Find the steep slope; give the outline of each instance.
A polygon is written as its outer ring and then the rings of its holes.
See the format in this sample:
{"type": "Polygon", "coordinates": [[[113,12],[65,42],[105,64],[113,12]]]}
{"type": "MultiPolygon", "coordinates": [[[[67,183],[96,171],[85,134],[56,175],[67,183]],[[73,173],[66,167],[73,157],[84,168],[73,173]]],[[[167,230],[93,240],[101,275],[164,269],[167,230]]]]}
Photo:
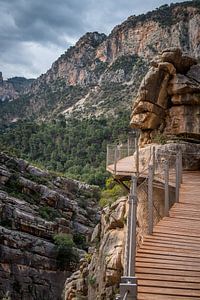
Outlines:
{"type": "Polygon", "coordinates": [[[61,299],[61,293],[66,279],[76,267],[80,257],[84,254],[88,247],[87,243],[94,227],[99,218],[98,197],[99,189],[82,183],[52,174],[32,166],[25,161],[10,157],[0,152],[0,298],[4,300],[6,296],[10,299],[36,300],[61,299]],[[74,244],[72,241],[73,236],[74,244]]]}

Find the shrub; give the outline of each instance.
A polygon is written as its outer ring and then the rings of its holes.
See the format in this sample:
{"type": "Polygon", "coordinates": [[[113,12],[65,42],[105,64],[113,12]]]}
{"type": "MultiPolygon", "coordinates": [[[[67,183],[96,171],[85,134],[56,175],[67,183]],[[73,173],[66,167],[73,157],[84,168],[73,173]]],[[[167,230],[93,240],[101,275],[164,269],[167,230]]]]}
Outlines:
{"type": "Polygon", "coordinates": [[[77,247],[84,250],[87,250],[88,246],[88,244],[87,244],[85,235],[81,234],[77,232],[77,234],[76,232],[73,236],[74,243],[78,246],[77,247]]]}
{"type": "Polygon", "coordinates": [[[48,221],[53,221],[56,219],[54,218],[58,218],[61,217],[60,213],[58,211],[51,207],[45,206],[44,207],[40,207],[39,209],[39,213],[42,218],[48,221]]]}
{"type": "Polygon", "coordinates": [[[119,197],[124,196],[128,193],[114,181],[112,178],[108,178],[106,182],[106,188],[102,191],[101,196],[99,203],[101,207],[103,207],[107,205],[110,205],[116,201],[119,197]]]}
{"type": "Polygon", "coordinates": [[[74,249],[75,243],[74,243],[71,235],[63,233],[59,233],[59,234],[54,235],[53,239],[57,249],[57,255],[58,267],[62,270],[66,269],[66,267],[71,268],[73,265],[73,263],[77,263],[78,261],[78,254],[76,250],[74,249]]]}

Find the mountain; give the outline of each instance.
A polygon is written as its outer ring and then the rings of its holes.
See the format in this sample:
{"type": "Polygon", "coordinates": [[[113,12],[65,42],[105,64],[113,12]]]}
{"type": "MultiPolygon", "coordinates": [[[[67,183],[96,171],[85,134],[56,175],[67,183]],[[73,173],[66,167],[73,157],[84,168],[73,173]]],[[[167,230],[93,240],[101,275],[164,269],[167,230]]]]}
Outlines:
{"type": "Polygon", "coordinates": [[[200,38],[199,34],[200,22],[200,1],[187,1],[179,4],[164,5],[154,11],[138,16],[132,16],[120,25],[116,26],[108,36],[95,32],[85,34],[74,46],[70,48],[53,63],[52,67],[33,82],[31,86],[20,92],[20,96],[12,102],[6,101],[0,103],[0,127],[7,136],[1,135],[1,143],[4,147],[11,147],[25,158],[42,163],[49,168],[66,173],[70,170],[70,174],[83,180],[88,180],[88,167],[90,174],[94,175],[90,183],[102,183],[106,176],[105,170],[105,159],[106,143],[111,143],[117,138],[116,134],[112,134],[113,129],[118,130],[119,142],[124,141],[128,132],[129,118],[132,104],[132,100],[135,96],[141,81],[151,62],[152,57],[169,47],[177,47],[200,60],[200,38]],[[94,132],[94,123],[99,130],[96,139],[94,132]],[[57,131],[62,133],[60,139],[55,132],[55,122],[57,126],[57,131]],[[79,135],[75,146],[72,141],[76,139],[73,134],[79,135]],[[20,131],[25,145],[20,140],[20,131]],[[88,132],[93,137],[88,139],[88,132]],[[87,165],[87,171],[82,169],[87,165]]]}
{"type": "MultiPolygon", "coordinates": [[[[200,6],[199,1],[189,1],[177,4],[165,5],[156,10],[143,15],[130,17],[120,25],[115,27],[109,36],[95,32],[86,34],[77,42],[75,46],[68,49],[52,66],[46,73],[41,75],[23,95],[18,101],[18,105],[21,109],[16,113],[12,113],[12,104],[9,108],[9,112],[7,117],[4,121],[10,121],[14,118],[24,118],[24,112],[26,117],[34,116],[34,118],[51,118],[56,116],[60,113],[67,115],[72,113],[86,116],[115,113],[123,108],[129,107],[133,96],[143,76],[152,57],[164,49],[170,47],[178,47],[192,56],[200,57],[199,33],[200,17],[200,6]]],[[[1,112],[1,121],[4,116],[1,112]]]]}
{"type": "Polygon", "coordinates": [[[33,79],[27,79],[23,77],[16,77],[10,78],[6,80],[3,80],[3,76],[1,71],[0,74],[0,101],[12,101],[19,98],[21,93],[35,80],[33,79]]]}

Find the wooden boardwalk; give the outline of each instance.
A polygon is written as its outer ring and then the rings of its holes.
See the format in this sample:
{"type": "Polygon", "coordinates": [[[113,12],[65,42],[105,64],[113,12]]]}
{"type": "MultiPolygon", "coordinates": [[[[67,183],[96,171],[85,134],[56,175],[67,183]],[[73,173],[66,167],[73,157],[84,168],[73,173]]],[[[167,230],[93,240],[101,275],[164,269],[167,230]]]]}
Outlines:
{"type": "Polygon", "coordinates": [[[115,174],[116,176],[131,176],[136,170],[136,168],[134,166],[134,156],[128,156],[126,157],[121,159],[116,163],[116,175],[115,173],[115,168],[114,164],[112,164],[107,166],[107,171],[111,173],[111,174],[115,174]]]}
{"type": "Polygon", "coordinates": [[[180,190],[180,202],[176,204],[170,209],[169,216],[162,219],[154,228],[153,235],[146,236],[142,245],[137,252],[136,259],[136,276],[138,279],[138,300],[189,300],[200,299],[200,172],[185,172],[183,176],[183,183],[180,190]]]}

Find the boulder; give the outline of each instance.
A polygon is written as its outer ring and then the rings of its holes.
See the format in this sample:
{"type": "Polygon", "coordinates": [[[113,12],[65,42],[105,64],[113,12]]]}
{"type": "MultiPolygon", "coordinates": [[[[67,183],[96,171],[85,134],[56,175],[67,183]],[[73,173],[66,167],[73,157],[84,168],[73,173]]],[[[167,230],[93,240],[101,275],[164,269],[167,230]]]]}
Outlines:
{"type": "Polygon", "coordinates": [[[190,93],[190,94],[195,93],[200,93],[200,84],[199,84],[194,80],[182,74],[175,74],[173,78],[169,83],[168,87],[168,91],[169,95],[185,94],[190,93]]]}
{"type": "Polygon", "coordinates": [[[200,84],[200,64],[196,65],[193,65],[187,73],[187,76],[192,79],[196,81],[196,82],[200,84]]]}
{"type": "Polygon", "coordinates": [[[169,109],[169,114],[166,121],[166,126],[164,132],[164,134],[169,135],[185,135],[186,138],[191,137],[198,138],[200,141],[200,106],[187,106],[181,105],[179,106],[173,106],[173,107],[169,109]]]}
{"type": "Polygon", "coordinates": [[[190,94],[186,93],[188,94],[173,95],[171,99],[172,103],[175,105],[200,105],[200,93],[198,94],[199,93],[195,94],[197,93],[190,94]]]}
{"type": "Polygon", "coordinates": [[[165,49],[162,53],[160,59],[164,62],[168,62],[172,64],[173,64],[176,69],[177,73],[181,73],[182,74],[187,72],[193,65],[197,64],[197,60],[196,59],[186,55],[182,55],[182,53],[180,49],[178,48],[168,48],[170,49],[165,49]]]}

